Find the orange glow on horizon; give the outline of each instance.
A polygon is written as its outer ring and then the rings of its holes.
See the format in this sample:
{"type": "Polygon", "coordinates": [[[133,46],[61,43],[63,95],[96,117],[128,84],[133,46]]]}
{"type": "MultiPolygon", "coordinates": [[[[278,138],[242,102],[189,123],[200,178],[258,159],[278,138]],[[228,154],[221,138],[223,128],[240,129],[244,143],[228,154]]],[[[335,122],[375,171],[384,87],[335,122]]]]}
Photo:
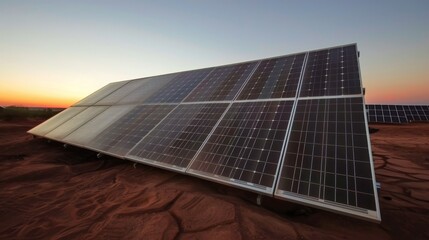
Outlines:
{"type": "Polygon", "coordinates": [[[59,108],[66,108],[77,102],[77,99],[58,96],[51,96],[39,94],[34,94],[14,93],[6,94],[2,93],[0,97],[0,105],[3,106],[33,107],[59,108]]]}
{"type": "Polygon", "coordinates": [[[365,102],[371,104],[420,104],[429,105],[429,95],[427,91],[428,87],[427,83],[421,82],[415,82],[412,84],[405,85],[400,85],[385,87],[375,86],[371,88],[366,88],[365,102]]]}

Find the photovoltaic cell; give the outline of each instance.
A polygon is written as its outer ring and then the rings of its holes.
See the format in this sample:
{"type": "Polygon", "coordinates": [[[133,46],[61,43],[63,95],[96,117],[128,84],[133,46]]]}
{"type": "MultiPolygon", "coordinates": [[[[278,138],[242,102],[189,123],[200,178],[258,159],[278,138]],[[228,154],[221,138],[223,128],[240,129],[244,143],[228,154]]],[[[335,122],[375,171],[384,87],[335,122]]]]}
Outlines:
{"type": "Polygon", "coordinates": [[[302,85],[300,93],[300,97],[330,96],[339,95],[362,94],[356,46],[351,44],[350,46],[340,47],[317,51],[310,52],[308,58],[302,85]]]}
{"type": "Polygon", "coordinates": [[[81,126],[108,108],[105,106],[93,106],[87,108],[68,120],[44,136],[51,139],[60,140],[61,140],[81,126]]]}
{"type": "Polygon", "coordinates": [[[124,156],[128,152],[147,134],[166,116],[178,105],[141,105],[135,107],[130,111],[111,125],[104,131],[94,138],[89,145],[90,147],[114,154],[120,156],[124,156]]]}
{"type": "Polygon", "coordinates": [[[119,101],[117,104],[138,104],[145,103],[146,98],[147,99],[166,85],[181,73],[174,73],[165,75],[150,77],[139,80],[137,80],[143,83],[133,91],[119,101]]]}
{"type": "Polygon", "coordinates": [[[157,92],[150,97],[144,102],[149,103],[180,103],[204,78],[215,68],[207,68],[203,69],[185,72],[179,74],[166,86],[162,88],[157,92]]]}
{"type": "Polygon", "coordinates": [[[241,64],[231,65],[215,68],[203,82],[197,86],[185,100],[185,102],[215,101],[232,100],[236,95],[241,87],[252,72],[252,71],[257,64],[257,62],[252,62],[250,63],[245,63],[241,64]]]}
{"type": "Polygon", "coordinates": [[[137,88],[141,86],[141,85],[145,83],[144,79],[140,80],[133,80],[127,81],[127,83],[119,88],[96,103],[93,105],[112,105],[116,103],[122,99],[123,98],[127,96],[137,88]]]}
{"type": "Polygon", "coordinates": [[[65,136],[64,141],[77,145],[82,146],[89,146],[89,145],[97,135],[106,130],[106,128],[133,108],[129,105],[120,105],[118,106],[112,106],[108,108],[104,111],[75,130],[66,137],[65,136]]]}
{"type": "Polygon", "coordinates": [[[155,165],[162,166],[178,170],[184,171],[219,119],[224,112],[228,104],[223,104],[214,103],[210,104],[192,104],[180,105],[172,112],[131,151],[126,157],[133,160],[146,162],[155,165]]]}
{"type": "Polygon", "coordinates": [[[259,99],[282,98],[294,98],[296,94],[305,54],[294,55],[269,59],[262,61],[238,97],[239,100],[259,99]]]}
{"type": "Polygon", "coordinates": [[[46,121],[42,123],[28,131],[31,135],[32,134],[39,136],[43,136],[53,130],[60,125],[76,115],[85,109],[85,107],[71,107],[67,109],[66,109],[52,117],[46,121]]]}
{"type": "Polygon", "coordinates": [[[274,183],[284,140],[288,126],[291,111],[294,101],[267,101],[263,102],[249,102],[233,103],[209,139],[191,165],[189,172],[204,176],[211,178],[216,178],[221,181],[234,182],[248,188],[260,188],[268,191],[273,188],[274,183]]]}
{"type": "Polygon", "coordinates": [[[370,210],[369,215],[375,215],[376,207],[375,191],[373,181],[373,177],[364,113],[362,97],[354,98],[319,99],[305,100],[299,100],[279,180],[276,195],[285,198],[291,198],[296,197],[327,206],[335,206],[346,209],[352,209],[356,212],[370,210]]]}
{"type": "Polygon", "coordinates": [[[118,89],[127,83],[129,82],[127,81],[123,81],[121,82],[117,82],[111,83],[107,85],[93,93],[73,105],[74,106],[88,106],[92,105],[96,103],[118,89]]]}

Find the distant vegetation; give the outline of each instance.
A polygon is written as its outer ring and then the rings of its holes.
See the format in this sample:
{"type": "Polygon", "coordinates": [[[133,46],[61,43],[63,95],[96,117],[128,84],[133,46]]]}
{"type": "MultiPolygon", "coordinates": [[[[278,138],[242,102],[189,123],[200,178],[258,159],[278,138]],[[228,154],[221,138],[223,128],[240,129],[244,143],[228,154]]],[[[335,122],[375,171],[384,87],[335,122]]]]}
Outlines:
{"type": "Polygon", "coordinates": [[[62,111],[64,109],[58,108],[41,108],[23,107],[19,107],[12,106],[8,107],[0,107],[0,120],[9,121],[19,120],[32,119],[45,119],[49,118],[62,111]]]}

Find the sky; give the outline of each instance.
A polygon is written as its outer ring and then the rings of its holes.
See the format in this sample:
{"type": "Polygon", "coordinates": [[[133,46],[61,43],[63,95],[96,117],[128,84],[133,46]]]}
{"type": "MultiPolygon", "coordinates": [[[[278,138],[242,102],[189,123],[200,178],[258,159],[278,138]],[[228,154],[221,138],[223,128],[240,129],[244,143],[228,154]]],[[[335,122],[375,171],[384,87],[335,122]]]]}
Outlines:
{"type": "Polygon", "coordinates": [[[42,1],[0,0],[0,105],[55,107],[67,107],[107,84],[111,82],[138,78],[264,58],[352,43],[356,43],[360,52],[360,66],[367,103],[398,104],[429,104],[429,1],[397,1],[393,0],[363,1],[330,0],[322,1],[229,1],[225,0],[207,1],[188,0],[178,1],[70,1],[62,0],[42,1]]]}

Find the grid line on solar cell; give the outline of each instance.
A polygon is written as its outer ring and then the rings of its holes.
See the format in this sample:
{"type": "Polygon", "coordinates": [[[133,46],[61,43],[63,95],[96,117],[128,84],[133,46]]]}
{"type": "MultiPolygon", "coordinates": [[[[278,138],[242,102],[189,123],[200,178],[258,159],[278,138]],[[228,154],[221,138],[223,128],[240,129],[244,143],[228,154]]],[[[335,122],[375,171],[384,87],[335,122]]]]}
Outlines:
{"type": "Polygon", "coordinates": [[[222,67],[218,67],[211,72],[191,93],[184,101],[189,102],[212,101],[233,100],[237,93],[252,71],[257,64],[257,62],[253,62],[249,63],[246,63],[234,65],[230,65],[222,67]]]}
{"type": "Polygon", "coordinates": [[[362,93],[356,46],[354,45],[347,46],[334,48],[323,50],[313,51],[309,53],[308,60],[305,69],[302,86],[299,97],[316,96],[349,95],[362,93]]]}
{"type": "Polygon", "coordinates": [[[150,97],[144,102],[148,103],[179,103],[186,98],[189,94],[201,81],[205,79],[205,77],[215,68],[206,68],[208,69],[203,69],[185,72],[179,74],[167,85],[162,88],[150,97]]]}
{"type": "Polygon", "coordinates": [[[273,101],[271,102],[249,102],[233,103],[217,127],[190,166],[190,172],[202,173],[220,178],[218,180],[232,179],[272,189],[274,181],[292,107],[294,101],[273,101]]]}
{"type": "Polygon", "coordinates": [[[259,65],[254,73],[243,89],[238,97],[239,100],[276,98],[293,98],[296,96],[296,92],[298,85],[304,59],[305,53],[263,60],[259,65]]]}
{"type": "Polygon", "coordinates": [[[325,99],[299,100],[287,148],[285,155],[277,189],[282,191],[289,192],[318,199],[322,199],[326,202],[330,202],[376,211],[375,195],[373,186],[372,171],[370,160],[363,107],[362,98],[339,98],[337,99],[325,99]]]}
{"type": "Polygon", "coordinates": [[[182,169],[186,168],[213,128],[226,109],[228,105],[227,103],[215,103],[211,104],[192,104],[180,105],[172,112],[152,131],[135,146],[126,157],[135,160],[148,161],[154,164],[182,169]]]}
{"type": "Polygon", "coordinates": [[[129,151],[147,134],[165,117],[178,105],[141,105],[135,107],[129,112],[114,123],[103,132],[94,138],[89,145],[90,147],[101,150],[110,152],[120,156],[124,156],[129,151]]]}

